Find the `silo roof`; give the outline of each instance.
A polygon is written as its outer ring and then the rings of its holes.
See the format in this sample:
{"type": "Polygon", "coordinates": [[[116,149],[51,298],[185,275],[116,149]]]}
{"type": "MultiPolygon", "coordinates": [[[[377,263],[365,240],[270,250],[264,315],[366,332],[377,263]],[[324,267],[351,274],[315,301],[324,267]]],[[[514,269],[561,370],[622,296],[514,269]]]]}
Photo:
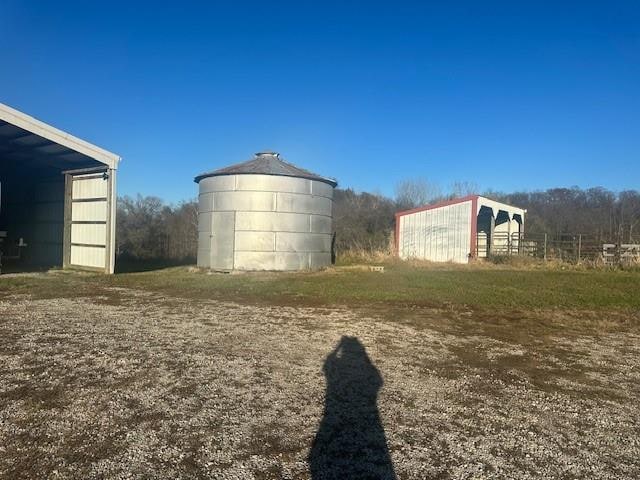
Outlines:
{"type": "Polygon", "coordinates": [[[195,177],[195,182],[198,182],[204,178],[217,176],[241,174],[256,174],[294,177],[320,181],[329,184],[335,188],[337,185],[337,181],[331,178],[321,176],[292,164],[285,161],[281,158],[279,153],[270,151],[265,151],[256,153],[253,159],[240,163],[212,171],[203,173],[195,177]]]}

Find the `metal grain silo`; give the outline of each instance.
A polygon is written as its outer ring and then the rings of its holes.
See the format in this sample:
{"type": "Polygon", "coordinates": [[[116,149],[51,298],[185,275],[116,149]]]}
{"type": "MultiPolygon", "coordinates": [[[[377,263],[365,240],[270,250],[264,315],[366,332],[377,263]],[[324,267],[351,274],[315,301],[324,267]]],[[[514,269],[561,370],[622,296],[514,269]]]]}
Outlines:
{"type": "Polygon", "coordinates": [[[332,219],[333,190],[337,184],[335,180],[320,176],[283,161],[277,152],[258,152],[253,160],[199,175],[194,179],[199,185],[199,233],[197,261],[199,267],[225,271],[236,270],[292,270],[315,269],[330,265],[333,232],[332,219]]]}

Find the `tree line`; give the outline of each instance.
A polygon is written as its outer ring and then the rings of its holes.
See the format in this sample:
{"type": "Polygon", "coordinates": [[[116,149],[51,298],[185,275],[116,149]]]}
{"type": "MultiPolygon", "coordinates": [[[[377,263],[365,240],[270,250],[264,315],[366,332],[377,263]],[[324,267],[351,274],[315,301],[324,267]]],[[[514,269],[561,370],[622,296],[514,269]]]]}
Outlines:
{"type": "Polygon", "coordinates": [[[160,259],[181,262],[195,262],[197,245],[197,202],[193,201],[182,202],[177,205],[166,204],[163,200],[157,197],[138,195],[134,198],[128,196],[118,197],[116,222],[117,226],[116,245],[116,252],[118,256],[137,260],[156,260],[160,259]]]}
{"type": "MultiPolygon", "coordinates": [[[[626,243],[640,243],[640,191],[634,190],[615,192],[599,187],[586,189],[573,187],[548,189],[544,191],[505,193],[491,191],[483,193],[490,198],[527,209],[525,228],[531,234],[547,234],[553,237],[569,234],[591,235],[597,242],[626,243]]],[[[477,192],[477,187],[470,183],[461,182],[453,185],[447,193],[423,180],[410,180],[398,184],[393,198],[378,193],[358,192],[351,189],[335,189],[333,210],[336,251],[338,255],[350,253],[392,253],[395,212],[477,192]]],[[[144,197],[139,195],[135,198],[127,196],[118,198],[117,227],[117,251],[120,256],[143,260],[162,259],[178,262],[194,262],[196,257],[198,233],[197,226],[197,202],[193,200],[171,205],[156,197],[144,197]]]]}

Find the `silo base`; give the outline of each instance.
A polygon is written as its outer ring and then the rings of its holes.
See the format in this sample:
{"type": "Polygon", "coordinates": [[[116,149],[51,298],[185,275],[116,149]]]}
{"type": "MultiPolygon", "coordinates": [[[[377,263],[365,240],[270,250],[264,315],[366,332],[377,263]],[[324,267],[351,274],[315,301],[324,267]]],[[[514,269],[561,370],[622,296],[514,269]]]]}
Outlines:
{"type": "Polygon", "coordinates": [[[234,269],[252,271],[260,270],[281,271],[308,270],[314,270],[329,266],[331,265],[331,253],[309,252],[236,252],[234,264],[234,269]]]}

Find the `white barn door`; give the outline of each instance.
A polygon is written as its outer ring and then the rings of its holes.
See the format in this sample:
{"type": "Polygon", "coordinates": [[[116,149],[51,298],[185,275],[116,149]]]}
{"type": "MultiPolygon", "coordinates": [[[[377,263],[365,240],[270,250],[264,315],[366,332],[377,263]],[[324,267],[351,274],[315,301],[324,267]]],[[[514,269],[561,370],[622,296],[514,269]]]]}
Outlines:
{"type": "Polygon", "coordinates": [[[107,273],[113,273],[114,229],[115,204],[113,195],[115,170],[103,170],[97,171],[88,171],[66,172],[65,179],[65,216],[64,267],[77,267],[103,271],[107,273]]]}

